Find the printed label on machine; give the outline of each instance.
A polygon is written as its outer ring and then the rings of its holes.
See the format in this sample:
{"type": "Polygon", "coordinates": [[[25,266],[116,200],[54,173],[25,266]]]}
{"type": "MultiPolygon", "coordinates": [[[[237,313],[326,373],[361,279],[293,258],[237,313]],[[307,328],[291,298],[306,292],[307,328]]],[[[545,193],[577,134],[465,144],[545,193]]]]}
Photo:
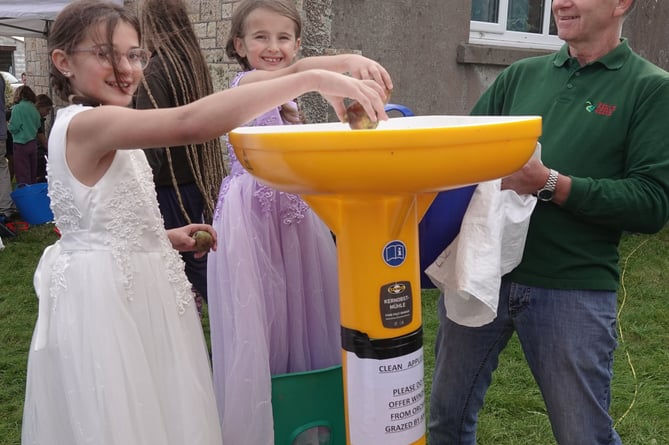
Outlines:
{"type": "Polygon", "coordinates": [[[399,328],[411,323],[413,316],[413,302],[411,284],[409,281],[399,281],[391,283],[385,284],[380,288],[380,312],[382,324],[386,328],[399,328]]]}
{"type": "Polygon", "coordinates": [[[354,353],[346,352],[347,400],[351,445],[383,444],[387,445],[406,445],[416,442],[425,435],[425,407],[423,350],[421,346],[418,350],[403,356],[382,360],[358,358],[354,353]]]}

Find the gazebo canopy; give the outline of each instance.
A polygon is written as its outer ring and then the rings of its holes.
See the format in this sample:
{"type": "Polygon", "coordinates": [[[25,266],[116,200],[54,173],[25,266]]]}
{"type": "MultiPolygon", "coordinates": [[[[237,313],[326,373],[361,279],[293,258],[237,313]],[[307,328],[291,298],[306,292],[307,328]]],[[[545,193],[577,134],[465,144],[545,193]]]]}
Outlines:
{"type": "MultiPolygon", "coordinates": [[[[50,25],[57,15],[71,0],[0,0],[0,35],[11,36],[34,37],[47,37],[50,25]]],[[[112,0],[116,3],[123,4],[123,0],[112,0]]]]}

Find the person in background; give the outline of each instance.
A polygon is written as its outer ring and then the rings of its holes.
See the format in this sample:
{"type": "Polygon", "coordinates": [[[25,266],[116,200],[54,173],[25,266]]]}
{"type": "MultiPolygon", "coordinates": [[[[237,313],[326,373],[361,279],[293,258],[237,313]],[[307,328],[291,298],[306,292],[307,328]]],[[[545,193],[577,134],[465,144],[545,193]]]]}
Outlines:
{"type": "Polygon", "coordinates": [[[621,445],[621,441],[609,412],[614,351],[616,346],[617,291],[620,279],[618,246],[623,231],[654,233],[663,228],[669,219],[669,126],[665,123],[669,102],[669,74],[632,51],[627,40],[621,37],[623,22],[634,6],[634,0],[552,0],[552,10],[559,37],[567,43],[556,53],[545,56],[523,59],[502,72],[475,105],[472,115],[541,115],[543,120],[541,160],[530,160],[521,170],[502,180],[502,187],[523,194],[535,193],[539,200],[532,214],[521,263],[502,280],[497,319],[482,327],[464,327],[450,320],[441,300],[439,307],[440,324],[435,347],[436,357],[430,403],[429,440],[430,445],[475,445],[477,421],[500,354],[515,331],[527,361],[543,397],[555,439],[561,445],[621,445]]]}
{"type": "Polygon", "coordinates": [[[14,172],[17,184],[32,184],[36,183],[37,177],[37,133],[41,123],[41,117],[35,105],[36,100],[36,96],[32,89],[26,85],[19,86],[15,93],[15,103],[12,109],[8,129],[12,133],[13,143],[13,156],[14,172]]]}
{"type": "Polygon", "coordinates": [[[20,78],[21,76],[21,82],[25,85],[27,81],[27,76],[25,72],[22,72],[20,78]]]}
{"type": "MultiPolygon", "coordinates": [[[[11,195],[12,188],[11,181],[11,177],[9,169],[9,162],[6,156],[7,152],[7,119],[0,119],[0,223],[12,219],[16,211],[11,195]]],[[[5,94],[0,94],[0,110],[4,115],[6,106],[5,101],[5,94]]],[[[3,76],[0,76],[0,91],[5,91],[5,81],[3,76]]]]}
{"type": "Polygon", "coordinates": [[[47,41],[50,58],[50,83],[58,98],[70,104],[59,110],[49,135],[48,192],[60,240],[46,248],[35,271],[34,282],[39,301],[38,316],[29,353],[21,444],[170,445],[218,445],[222,443],[206,342],[180,252],[196,250],[195,232],[205,230],[213,237],[215,250],[216,233],[209,225],[196,223],[166,231],[159,209],[151,169],[141,148],[202,144],[299,95],[314,91],[328,97],[340,119],[345,115],[344,97],[360,101],[372,119],[386,119],[383,87],[373,80],[361,80],[323,70],[309,70],[216,93],[179,107],[139,110],[129,107],[151,53],[142,47],[139,20],[117,3],[94,0],[74,0],[61,10],[51,28],[47,41]]]}
{"type": "MultiPolygon", "coordinates": [[[[227,145],[232,169],[221,186],[213,223],[221,241],[221,248],[210,254],[208,261],[209,313],[214,382],[225,443],[240,445],[272,444],[274,439],[271,397],[271,376],[327,368],[341,363],[341,353],[337,258],[335,245],[328,228],[298,195],[278,191],[259,182],[242,167],[232,148],[227,145]]],[[[373,78],[386,89],[392,89],[392,82],[386,70],[376,62],[358,55],[320,56],[296,60],[301,40],[301,18],[293,0],[243,0],[234,9],[226,51],[228,57],[237,59],[243,70],[231,81],[234,90],[309,67],[373,78]]],[[[245,123],[252,126],[300,124],[301,120],[295,103],[292,99],[245,123]]]]}
{"type": "Polygon", "coordinates": [[[45,124],[46,118],[51,112],[53,108],[53,103],[50,97],[45,94],[39,94],[36,98],[36,106],[41,117],[40,124],[37,134],[37,182],[46,182],[46,169],[48,153],[48,137],[47,139],[45,124]]]}
{"type": "MultiPolygon", "coordinates": [[[[188,9],[183,0],[145,0],[142,4],[140,18],[145,45],[153,54],[146,69],[135,100],[135,107],[139,109],[165,108],[188,104],[213,92],[213,86],[207,63],[204,58],[188,14],[188,9]]],[[[186,146],[147,149],[145,153],[152,168],[160,209],[167,229],[181,226],[193,222],[211,222],[218,191],[225,172],[224,153],[220,138],[215,138],[202,144],[193,144],[186,146]]],[[[191,252],[182,252],[182,257],[186,265],[186,274],[197,293],[199,303],[202,298],[207,299],[207,255],[198,258],[191,252]]]]}
{"type": "MultiPolygon", "coordinates": [[[[14,174],[13,153],[13,140],[11,132],[7,131],[7,135],[6,144],[7,147],[6,152],[6,156],[10,177],[10,181],[13,181],[15,178],[14,174]]],[[[5,128],[7,127],[11,118],[11,106],[7,106],[7,102],[6,105],[7,107],[5,111],[5,128]]],[[[13,105],[13,101],[9,102],[13,105]]]]}

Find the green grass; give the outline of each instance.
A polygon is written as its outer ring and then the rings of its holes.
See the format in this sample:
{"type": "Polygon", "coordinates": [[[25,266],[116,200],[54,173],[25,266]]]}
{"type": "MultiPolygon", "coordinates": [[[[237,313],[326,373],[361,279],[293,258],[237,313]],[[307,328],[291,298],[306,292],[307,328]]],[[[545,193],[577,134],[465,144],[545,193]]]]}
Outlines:
{"type": "MultiPolygon", "coordinates": [[[[624,272],[620,295],[620,346],[616,352],[611,413],[625,445],[669,445],[669,294],[667,285],[669,278],[669,227],[654,236],[626,235],[621,246],[621,262],[624,272]]],[[[20,429],[25,382],[25,365],[37,311],[37,303],[32,286],[33,272],[43,248],[57,239],[51,224],[31,228],[12,240],[4,240],[6,247],[0,254],[0,358],[0,445],[19,445],[20,429]]],[[[535,445],[554,444],[543,402],[526,365],[515,336],[500,358],[500,365],[480,416],[479,445],[535,445]]],[[[437,292],[423,291],[423,317],[425,336],[426,387],[429,391],[433,366],[432,345],[438,322],[436,316],[437,292]]],[[[205,316],[203,323],[207,333],[208,324],[205,316]]]]}
{"type": "Polygon", "coordinates": [[[0,252],[0,326],[0,445],[20,444],[20,431],[25,383],[26,360],[37,312],[37,301],[32,287],[33,273],[44,247],[56,240],[57,236],[53,231],[53,224],[33,227],[10,240],[4,238],[5,249],[0,252]]]}

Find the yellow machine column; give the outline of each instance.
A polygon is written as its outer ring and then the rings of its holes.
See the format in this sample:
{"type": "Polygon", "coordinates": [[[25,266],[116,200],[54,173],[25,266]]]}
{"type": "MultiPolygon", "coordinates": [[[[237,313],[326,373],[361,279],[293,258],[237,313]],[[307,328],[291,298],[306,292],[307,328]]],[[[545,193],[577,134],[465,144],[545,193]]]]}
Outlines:
{"type": "Polygon", "coordinates": [[[415,195],[349,195],[345,197],[304,195],[305,199],[337,235],[342,335],[344,386],[347,426],[347,444],[425,444],[425,403],[420,283],[419,279],[418,222],[435,194],[431,192],[420,199],[415,195]]]}

